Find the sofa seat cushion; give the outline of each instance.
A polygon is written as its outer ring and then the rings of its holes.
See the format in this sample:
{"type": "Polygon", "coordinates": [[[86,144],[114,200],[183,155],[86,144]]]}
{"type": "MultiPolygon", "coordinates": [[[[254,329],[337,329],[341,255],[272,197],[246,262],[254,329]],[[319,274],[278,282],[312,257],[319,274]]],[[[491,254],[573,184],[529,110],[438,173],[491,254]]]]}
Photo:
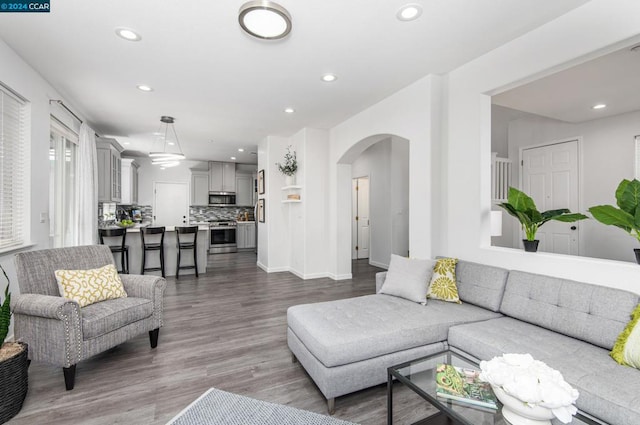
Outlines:
{"type": "Polygon", "coordinates": [[[311,353],[327,368],[351,363],[428,344],[446,341],[449,327],[452,325],[494,318],[501,315],[473,305],[448,303],[443,301],[431,300],[424,306],[396,297],[380,294],[319,303],[293,306],[289,308],[287,314],[288,326],[311,353]]]}
{"type": "Polygon", "coordinates": [[[147,299],[132,297],[128,297],[104,301],[89,305],[81,309],[82,315],[82,322],[83,336],[85,340],[95,338],[121,328],[126,325],[149,317],[153,314],[153,302],[147,299]]]}
{"type": "Polygon", "coordinates": [[[450,327],[448,339],[449,345],[470,354],[478,359],[487,360],[505,353],[529,353],[535,358],[562,372],[565,380],[581,392],[576,404],[578,408],[611,424],[631,425],[640,423],[640,371],[635,369],[618,365],[609,355],[609,351],[586,342],[534,325],[509,317],[502,317],[484,322],[466,324],[450,327]]]}

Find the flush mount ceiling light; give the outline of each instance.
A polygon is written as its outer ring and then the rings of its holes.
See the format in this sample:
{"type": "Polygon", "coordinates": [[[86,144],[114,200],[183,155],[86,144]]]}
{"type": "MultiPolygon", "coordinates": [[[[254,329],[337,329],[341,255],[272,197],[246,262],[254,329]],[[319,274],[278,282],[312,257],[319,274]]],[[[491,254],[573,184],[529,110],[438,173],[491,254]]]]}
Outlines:
{"type": "Polygon", "coordinates": [[[254,0],[246,3],[239,9],[239,23],[243,30],[249,34],[260,39],[271,40],[281,39],[288,35],[292,27],[292,20],[290,15],[286,9],[278,4],[268,0],[254,0]]]}
{"type": "Polygon", "coordinates": [[[411,21],[416,19],[420,17],[422,13],[422,7],[418,4],[406,4],[399,9],[396,15],[397,19],[404,21],[411,21]]]}
{"type": "Polygon", "coordinates": [[[146,92],[150,92],[154,89],[147,85],[137,85],[137,88],[142,91],[146,92]]]}
{"type": "Polygon", "coordinates": [[[142,37],[136,32],[134,30],[127,28],[120,27],[115,29],[115,33],[120,37],[126,40],[131,41],[140,41],[142,37]]]}
{"type": "MultiPolygon", "coordinates": [[[[160,165],[166,167],[178,166],[180,160],[185,159],[184,155],[181,151],[177,134],[174,125],[175,118],[168,116],[162,116],[160,129],[158,132],[160,135],[158,143],[162,143],[162,148],[155,151],[151,151],[148,156],[152,159],[151,163],[154,165],[160,165]],[[170,148],[168,146],[177,146],[177,151],[170,148]]],[[[155,147],[156,142],[154,142],[155,147]]]]}
{"type": "Polygon", "coordinates": [[[606,108],[608,106],[605,104],[597,104],[593,106],[592,105],[592,109],[594,109],[594,110],[606,108]]]}
{"type": "Polygon", "coordinates": [[[337,80],[337,76],[335,74],[327,73],[329,74],[325,74],[321,77],[322,81],[327,82],[333,82],[337,80]]]}

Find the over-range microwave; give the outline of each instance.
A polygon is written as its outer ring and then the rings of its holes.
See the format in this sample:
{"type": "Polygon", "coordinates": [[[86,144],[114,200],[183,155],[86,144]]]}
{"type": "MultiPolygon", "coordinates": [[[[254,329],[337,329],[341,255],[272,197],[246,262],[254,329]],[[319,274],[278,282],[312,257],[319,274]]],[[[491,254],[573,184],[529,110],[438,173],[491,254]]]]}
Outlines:
{"type": "Polygon", "coordinates": [[[236,206],[236,194],[233,192],[209,192],[209,205],[216,206],[227,206],[231,205],[236,206]]]}

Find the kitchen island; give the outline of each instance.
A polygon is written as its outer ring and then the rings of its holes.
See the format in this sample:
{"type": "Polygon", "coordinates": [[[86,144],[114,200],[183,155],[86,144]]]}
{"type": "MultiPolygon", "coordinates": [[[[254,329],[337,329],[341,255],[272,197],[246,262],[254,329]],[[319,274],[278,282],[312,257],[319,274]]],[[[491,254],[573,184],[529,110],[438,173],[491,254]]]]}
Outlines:
{"type": "MultiPolygon", "coordinates": [[[[126,243],[129,247],[129,274],[141,274],[142,270],[142,244],[140,233],[140,228],[152,225],[144,223],[127,228],[126,243]]],[[[175,228],[177,226],[165,226],[164,247],[164,254],[165,276],[175,276],[177,267],[177,242],[175,228]]],[[[198,267],[198,273],[206,273],[207,265],[207,257],[209,245],[209,225],[198,225],[197,243],[196,248],[198,267]]],[[[148,251],[146,257],[146,267],[160,267],[159,251],[148,251]]],[[[193,264],[193,255],[191,250],[182,250],[181,259],[182,266],[193,264]]],[[[180,276],[195,274],[195,269],[180,269],[180,276]]],[[[118,268],[120,264],[120,258],[119,254],[113,254],[118,268]]],[[[145,274],[161,275],[161,271],[149,272],[145,274]]],[[[105,243],[112,244],[116,244],[115,240],[105,240],[105,243]]],[[[120,228],[117,226],[114,225],[101,227],[104,228],[120,228]]]]}

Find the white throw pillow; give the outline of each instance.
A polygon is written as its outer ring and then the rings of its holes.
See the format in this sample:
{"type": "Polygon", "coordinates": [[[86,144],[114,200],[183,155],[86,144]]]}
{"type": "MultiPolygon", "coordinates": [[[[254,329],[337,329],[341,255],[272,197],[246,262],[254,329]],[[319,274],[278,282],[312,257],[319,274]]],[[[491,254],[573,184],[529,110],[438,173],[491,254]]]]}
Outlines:
{"type": "Polygon", "coordinates": [[[434,260],[411,259],[392,254],[389,267],[385,281],[379,293],[400,297],[417,303],[426,304],[426,297],[429,284],[435,263],[434,260]]]}

